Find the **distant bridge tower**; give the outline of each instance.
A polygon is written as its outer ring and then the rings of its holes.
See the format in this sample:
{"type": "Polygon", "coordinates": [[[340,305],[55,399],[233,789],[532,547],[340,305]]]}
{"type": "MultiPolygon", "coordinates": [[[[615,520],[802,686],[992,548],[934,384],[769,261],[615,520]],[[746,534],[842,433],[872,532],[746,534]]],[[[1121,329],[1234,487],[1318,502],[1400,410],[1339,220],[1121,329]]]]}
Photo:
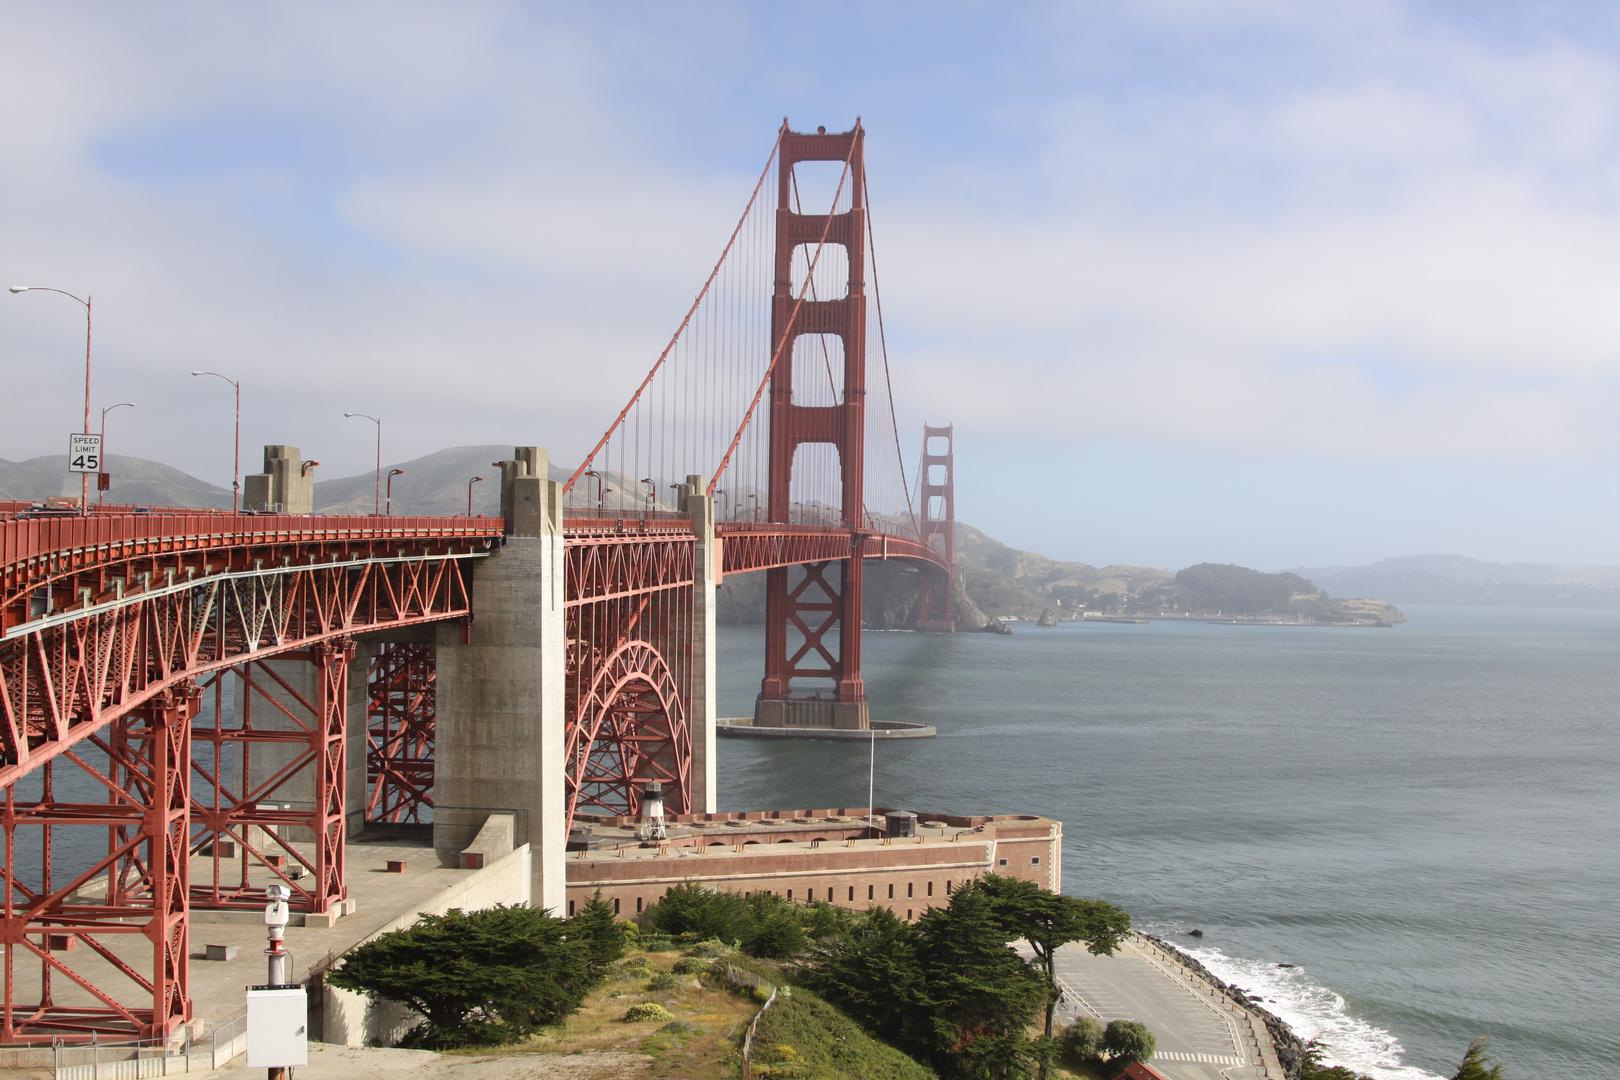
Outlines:
{"type": "Polygon", "coordinates": [[[771,523],[791,523],[791,488],[796,452],[802,444],[831,444],[838,451],[841,485],[841,524],[851,530],[851,558],[767,571],[765,675],[756,705],[756,724],[867,729],[870,720],[860,665],[862,590],[861,532],[865,529],[863,491],[864,470],[866,297],[865,280],[864,132],[858,120],[852,131],[836,134],[783,132],[778,162],[778,195],[771,355],[781,357],[771,377],[768,512],[771,523]],[[795,339],[808,333],[835,336],[842,341],[842,399],[827,407],[794,404],[795,339]],[[792,211],[793,166],[802,161],[848,162],[849,209],[839,215],[802,214],[792,211]],[[847,289],[841,298],[796,300],[791,287],[795,253],[801,245],[811,253],[824,238],[847,252],[847,289]]]}
{"type": "Polygon", "coordinates": [[[934,427],[925,425],[919,484],[922,504],[919,525],[923,542],[943,555],[946,565],[944,570],[925,565],[922,575],[918,628],[925,631],[954,632],[954,596],[956,565],[954,538],[954,426],[934,427]],[[936,440],[943,440],[943,447],[935,447],[936,440]]]}

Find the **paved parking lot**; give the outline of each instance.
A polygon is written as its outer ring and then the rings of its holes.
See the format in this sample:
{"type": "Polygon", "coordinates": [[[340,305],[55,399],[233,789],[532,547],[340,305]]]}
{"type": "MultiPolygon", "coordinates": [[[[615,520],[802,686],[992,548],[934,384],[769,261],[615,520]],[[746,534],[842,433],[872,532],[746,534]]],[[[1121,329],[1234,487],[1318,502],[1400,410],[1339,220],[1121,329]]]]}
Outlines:
{"type": "Polygon", "coordinates": [[[1158,1052],[1151,1065],[1174,1080],[1259,1080],[1261,1073],[1230,1015],[1195,986],[1152,961],[1147,954],[1127,942],[1114,957],[1093,956],[1080,945],[1067,945],[1057,954],[1056,971],[1066,993],[1058,1011],[1065,1024],[1084,1012],[1106,1023],[1115,1019],[1130,1019],[1146,1024],[1157,1040],[1158,1052]]]}

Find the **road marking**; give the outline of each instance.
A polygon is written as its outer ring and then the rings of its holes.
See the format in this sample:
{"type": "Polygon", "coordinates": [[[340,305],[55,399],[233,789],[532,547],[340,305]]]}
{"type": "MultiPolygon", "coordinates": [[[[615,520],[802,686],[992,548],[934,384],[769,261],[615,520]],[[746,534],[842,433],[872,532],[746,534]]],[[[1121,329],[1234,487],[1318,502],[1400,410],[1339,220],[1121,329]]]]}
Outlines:
{"type": "Polygon", "coordinates": [[[1152,1060],[1163,1060],[1170,1061],[1203,1063],[1227,1066],[1236,1066],[1249,1064],[1245,1059],[1221,1055],[1168,1051],[1161,1051],[1154,1054],[1152,1060]]]}

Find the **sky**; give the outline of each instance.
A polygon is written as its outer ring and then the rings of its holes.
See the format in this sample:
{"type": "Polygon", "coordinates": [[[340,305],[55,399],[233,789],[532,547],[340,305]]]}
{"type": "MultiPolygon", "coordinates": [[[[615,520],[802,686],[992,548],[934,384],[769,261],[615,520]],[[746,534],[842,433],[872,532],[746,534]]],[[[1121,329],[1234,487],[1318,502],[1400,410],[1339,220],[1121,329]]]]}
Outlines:
{"type": "MultiPolygon", "coordinates": [[[[230,483],[230,387],[188,372],[208,367],[242,379],[246,472],[264,443],[294,443],[331,478],[371,468],[375,430],[345,410],[383,416],[387,462],[467,443],[544,444],[559,463],[578,461],[655,358],[711,266],[786,115],[798,131],[862,122],[901,435],[927,422],[956,424],[958,516],[1008,543],[1063,559],[1171,567],[1216,560],[1279,570],[1445,551],[1498,561],[1620,565],[1620,8],[1599,4],[1181,0],[1051,3],[429,3],[34,4],[0,1],[0,276],[95,297],[94,407],[134,400],[109,418],[108,451],[162,460],[217,484],[230,483]]],[[[58,453],[83,413],[83,310],[64,296],[0,294],[0,458],[58,453]]]]}

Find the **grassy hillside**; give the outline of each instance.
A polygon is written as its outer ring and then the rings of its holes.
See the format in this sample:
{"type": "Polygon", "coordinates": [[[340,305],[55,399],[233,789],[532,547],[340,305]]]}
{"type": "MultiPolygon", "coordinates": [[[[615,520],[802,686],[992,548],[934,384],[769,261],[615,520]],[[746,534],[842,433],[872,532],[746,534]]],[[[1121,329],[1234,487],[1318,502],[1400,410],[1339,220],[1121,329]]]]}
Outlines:
{"type": "Polygon", "coordinates": [[[814,1077],[818,1080],[937,1080],[937,1073],[871,1036],[840,1011],[805,989],[794,987],[762,1015],[756,1032],[754,1064],[759,1077],[814,1077]]]}

